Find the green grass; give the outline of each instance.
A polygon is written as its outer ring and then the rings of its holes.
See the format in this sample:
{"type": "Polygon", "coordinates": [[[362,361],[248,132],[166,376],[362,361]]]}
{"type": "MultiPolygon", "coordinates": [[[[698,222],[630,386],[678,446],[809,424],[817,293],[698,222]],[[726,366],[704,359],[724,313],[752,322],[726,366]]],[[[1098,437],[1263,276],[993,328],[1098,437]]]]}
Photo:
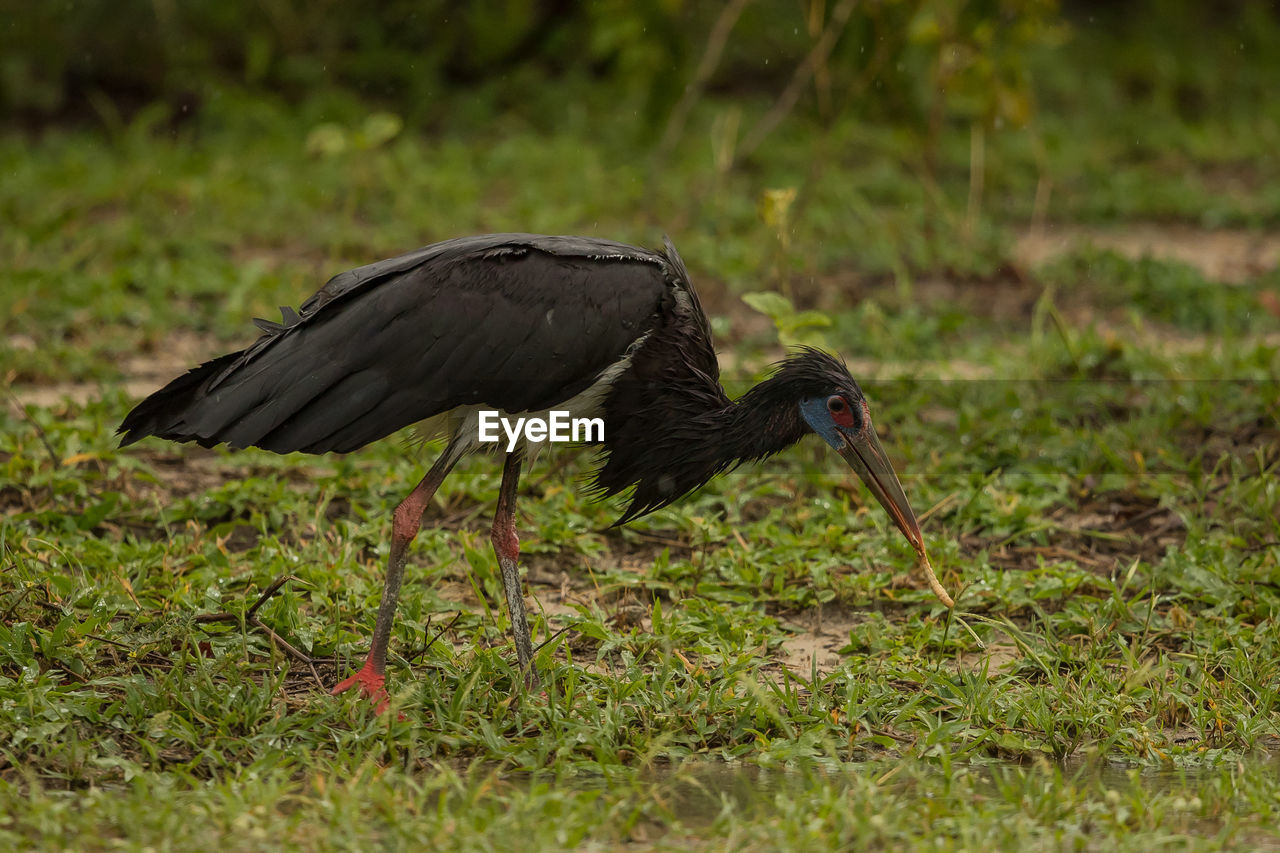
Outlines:
{"type": "Polygon", "coordinates": [[[1078,247],[1041,269],[1010,272],[1012,238],[1027,225],[1042,168],[1055,185],[1049,221],[1275,225],[1280,209],[1262,152],[1276,125],[1266,112],[1237,135],[1231,110],[1186,122],[1162,117],[1148,153],[1114,161],[1134,123],[1104,91],[1073,133],[1070,113],[1048,112],[1035,129],[1051,141],[1041,164],[1025,131],[991,136],[986,205],[967,222],[967,131],[946,135],[938,176],[921,174],[919,139],[850,121],[821,134],[797,122],[741,171],[714,172],[708,130],[729,103],[705,102],[665,171],[651,175],[629,129],[568,110],[554,132],[504,122],[456,136],[408,131],[373,151],[307,156],[306,137],[323,120],[358,127],[368,111],[344,99],[316,99],[293,113],[230,93],[172,139],[141,119],[106,136],[72,130],[0,138],[0,372],[8,388],[0,424],[0,847],[303,849],[393,847],[646,847],[768,850],[826,845],[1134,849],[1274,846],[1280,780],[1269,754],[1280,742],[1280,383],[1274,271],[1228,286],[1185,264],[1078,247]],[[935,565],[960,605],[950,617],[915,577],[911,552],[840,460],[815,441],[718,480],[685,502],[620,530],[607,530],[620,507],[590,503],[578,488],[591,459],[544,456],[522,482],[520,521],[546,696],[521,696],[486,525],[499,484],[493,459],[466,459],[439,493],[415,546],[393,638],[390,687],[403,720],[325,691],[362,658],[377,604],[393,506],[421,475],[433,452],[396,437],[344,458],[197,451],[152,441],[119,451],[112,432],[135,398],[195,361],[250,341],[249,316],[271,316],[344,268],[455,234],[508,229],[593,233],[652,245],[671,232],[711,307],[735,392],[779,352],[772,330],[733,294],[776,289],[831,316],[826,339],[852,360],[924,529],[935,565]],[[246,614],[270,584],[294,576],[255,613],[279,637],[321,660],[314,673],[279,650],[246,614]],[[797,187],[786,242],[758,214],[763,191],[797,187]],[[1256,178],[1230,194],[1212,189],[1224,161],[1256,178]]]}
{"type": "Polygon", "coordinates": [[[702,847],[756,850],[928,846],[1010,849],[1024,844],[1047,849],[1085,845],[1118,850],[1140,850],[1153,843],[1173,849],[1207,846],[1255,849],[1274,840],[1267,827],[1277,819],[1275,768],[1252,764],[1203,771],[1148,774],[1085,767],[1067,770],[1043,764],[994,767],[961,763],[856,764],[838,768],[809,766],[783,771],[699,762],[629,774],[567,775],[517,778],[483,767],[432,766],[413,773],[368,763],[319,770],[305,766],[241,771],[213,784],[170,774],[171,784],[157,786],[153,777],[140,777],[129,785],[130,799],[97,789],[68,796],[36,788],[29,808],[50,849],[84,845],[85,836],[98,835],[106,848],[125,837],[131,846],[167,849],[366,849],[370,847],[497,850],[518,839],[530,849],[610,849],[626,845],[668,851],[702,847]],[[154,804],[141,812],[129,805],[134,797],[154,804]]]}

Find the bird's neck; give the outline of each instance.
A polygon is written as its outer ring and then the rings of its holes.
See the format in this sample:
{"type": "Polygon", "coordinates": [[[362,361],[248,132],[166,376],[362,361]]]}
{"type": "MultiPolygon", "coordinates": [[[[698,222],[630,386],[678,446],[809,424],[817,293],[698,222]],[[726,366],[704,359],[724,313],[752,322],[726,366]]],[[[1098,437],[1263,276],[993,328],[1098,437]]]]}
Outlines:
{"type": "Polygon", "coordinates": [[[595,486],[601,494],[614,494],[634,486],[632,502],[618,523],[622,523],[668,504],[703,485],[714,476],[743,462],[761,459],[785,449],[800,439],[807,430],[794,397],[776,377],[764,381],[733,402],[719,385],[708,377],[709,382],[682,386],[640,383],[624,390],[638,392],[606,428],[606,460],[596,474],[595,486]]]}
{"type": "Polygon", "coordinates": [[[717,455],[722,462],[722,467],[728,467],[740,462],[757,460],[777,453],[796,443],[809,430],[800,413],[799,407],[778,376],[774,376],[754,386],[743,395],[713,415],[712,420],[723,425],[718,435],[713,434],[701,436],[710,444],[708,451],[717,455]]]}

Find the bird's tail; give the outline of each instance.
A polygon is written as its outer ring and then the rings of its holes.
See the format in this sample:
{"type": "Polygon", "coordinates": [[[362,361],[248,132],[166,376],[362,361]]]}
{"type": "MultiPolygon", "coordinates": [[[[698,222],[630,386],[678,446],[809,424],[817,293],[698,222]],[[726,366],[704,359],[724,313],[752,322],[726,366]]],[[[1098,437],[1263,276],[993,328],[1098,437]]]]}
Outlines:
{"type": "Polygon", "coordinates": [[[392,393],[386,375],[351,364],[349,359],[333,357],[335,337],[344,330],[330,330],[329,338],[302,335],[268,334],[244,351],[228,354],[187,372],[141,402],[121,423],[122,447],[149,435],[209,447],[224,443],[233,448],[255,446],[279,453],[298,451],[310,453],[349,452],[417,420],[411,392],[408,404],[392,393]]]}
{"type": "Polygon", "coordinates": [[[120,447],[127,446],[147,436],[154,436],[177,441],[194,441],[205,447],[212,447],[222,441],[217,435],[200,435],[187,420],[188,412],[195,403],[202,398],[209,384],[243,355],[243,352],[234,352],[203,364],[178,377],[161,389],[153,393],[136,406],[126,417],[116,432],[121,436],[120,447]]]}

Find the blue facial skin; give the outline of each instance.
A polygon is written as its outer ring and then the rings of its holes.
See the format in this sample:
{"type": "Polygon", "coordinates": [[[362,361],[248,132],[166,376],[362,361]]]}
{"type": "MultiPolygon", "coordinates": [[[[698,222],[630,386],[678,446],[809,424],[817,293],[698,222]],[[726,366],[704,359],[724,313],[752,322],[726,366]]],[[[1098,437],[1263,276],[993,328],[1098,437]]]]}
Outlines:
{"type": "Polygon", "coordinates": [[[827,409],[827,397],[805,399],[800,405],[800,410],[803,417],[813,430],[834,449],[839,450],[843,445],[838,428],[827,409]]]}

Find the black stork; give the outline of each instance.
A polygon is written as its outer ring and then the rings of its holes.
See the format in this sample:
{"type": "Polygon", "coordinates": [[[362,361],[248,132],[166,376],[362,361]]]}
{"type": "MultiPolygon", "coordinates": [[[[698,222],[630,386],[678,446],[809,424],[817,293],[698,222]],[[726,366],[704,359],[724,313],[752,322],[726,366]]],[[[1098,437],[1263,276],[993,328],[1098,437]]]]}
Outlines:
{"type": "MultiPolygon", "coordinates": [[[[438,486],[464,453],[481,448],[478,417],[485,408],[507,415],[558,410],[603,420],[602,455],[593,485],[602,497],[632,491],[619,525],[670,504],[728,468],[782,451],[812,431],[846,459],[919,554],[933,590],[949,608],[953,604],[929,570],[918,522],[874,430],[864,395],[841,361],[813,348],[794,351],[765,380],[734,401],[723,390],[708,322],[684,265],[669,240],[662,252],[586,237],[499,234],[450,240],[339,274],[296,310],[282,308],[282,322],[254,321],[265,333],[252,345],[194,368],[136,405],[119,427],[122,447],[150,435],[204,446],[259,447],[275,452],[348,453],[415,423],[448,437],[447,449],[394,511],[389,564],[370,651],[362,669],[333,688],[335,694],[357,686],[383,710],[389,701],[384,685],[388,643],[410,543],[438,486]]],[[[518,566],[519,546],[513,511],[527,441],[508,452],[506,441],[488,447],[504,454],[504,466],[492,531],[520,666],[529,685],[538,683],[518,566]]]]}

